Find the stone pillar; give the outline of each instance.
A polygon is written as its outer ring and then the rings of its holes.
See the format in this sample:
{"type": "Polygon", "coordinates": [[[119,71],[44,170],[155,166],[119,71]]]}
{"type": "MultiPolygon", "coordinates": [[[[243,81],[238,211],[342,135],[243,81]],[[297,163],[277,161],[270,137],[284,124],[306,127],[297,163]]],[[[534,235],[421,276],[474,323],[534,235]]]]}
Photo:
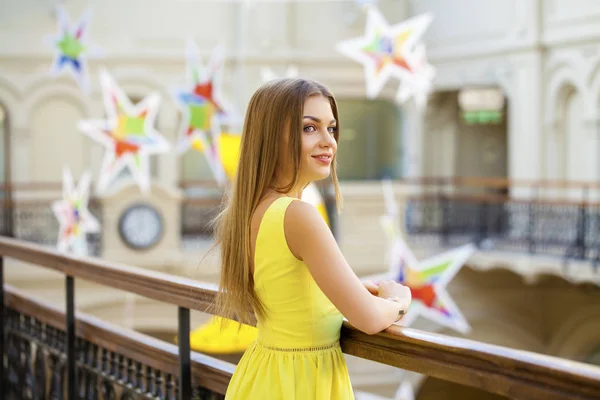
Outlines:
{"type": "MultiPolygon", "coordinates": [[[[515,179],[538,180],[542,178],[543,123],[542,118],[542,55],[538,52],[532,52],[515,57],[511,60],[511,70],[499,73],[499,83],[506,93],[508,100],[508,178],[515,179]]],[[[518,187],[513,194],[522,196],[531,195],[528,188],[518,187]]]]}
{"type": "Polygon", "coordinates": [[[414,101],[409,101],[403,109],[404,110],[403,121],[403,137],[402,141],[404,145],[403,154],[403,177],[410,178],[422,176],[423,170],[423,128],[424,110],[419,110],[414,103],[414,101]]]}

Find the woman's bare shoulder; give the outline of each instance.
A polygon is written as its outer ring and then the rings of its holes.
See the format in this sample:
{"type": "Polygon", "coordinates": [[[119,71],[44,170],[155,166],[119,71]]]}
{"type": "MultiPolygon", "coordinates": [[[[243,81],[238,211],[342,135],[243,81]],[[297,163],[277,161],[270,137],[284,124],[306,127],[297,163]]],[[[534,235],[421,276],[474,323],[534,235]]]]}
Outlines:
{"type": "Polygon", "coordinates": [[[329,228],[316,208],[310,204],[300,200],[295,200],[289,205],[286,211],[284,219],[284,229],[286,240],[291,251],[298,259],[303,260],[302,254],[307,248],[311,248],[314,241],[322,241],[328,239],[333,239],[329,228]]]}

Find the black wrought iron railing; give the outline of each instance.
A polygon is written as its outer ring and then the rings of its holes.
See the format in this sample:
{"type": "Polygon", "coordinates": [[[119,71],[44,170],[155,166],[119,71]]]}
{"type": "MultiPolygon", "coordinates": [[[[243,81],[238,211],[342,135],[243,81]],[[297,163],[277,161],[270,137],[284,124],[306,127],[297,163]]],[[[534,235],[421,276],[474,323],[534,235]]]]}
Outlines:
{"type": "MultiPolygon", "coordinates": [[[[434,241],[444,246],[473,241],[484,248],[553,256],[568,260],[588,260],[597,268],[600,264],[600,184],[580,182],[517,181],[499,178],[464,178],[423,178],[399,180],[394,183],[406,186],[406,195],[399,201],[405,216],[406,229],[411,241],[429,242],[434,241]]],[[[0,200],[0,234],[39,244],[54,245],[57,241],[58,223],[51,210],[52,201],[60,198],[60,183],[31,183],[0,187],[0,192],[12,192],[12,200],[0,200]]],[[[210,239],[213,234],[212,222],[222,207],[223,191],[212,181],[188,181],[179,183],[184,195],[181,207],[181,236],[185,246],[197,244],[197,239],[210,239]]],[[[330,190],[322,187],[333,231],[336,233],[337,215],[330,190]]],[[[101,234],[87,234],[90,255],[98,256],[102,254],[101,234]]],[[[91,197],[89,205],[90,212],[100,221],[106,217],[98,199],[91,197]]]]}
{"type": "Polygon", "coordinates": [[[141,268],[121,267],[92,260],[72,259],[34,245],[0,238],[0,320],[1,324],[0,355],[5,355],[6,361],[0,364],[0,370],[1,394],[8,399],[43,398],[47,392],[52,399],[100,398],[118,399],[222,399],[234,366],[228,363],[190,351],[190,308],[207,302],[190,294],[206,288],[202,285],[170,275],[149,272],[141,268]],[[113,287],[131,291],[153,299],[178,305],[179,326],[177,346],[128,330],[120,328],[84,314],[75,314],[75,299],[74,290],[75,278],[82,278],[113,287]],[[61,311],[3,284],[4,256],[9,253],[14,258],[63,272],[66,280],[66,312],[61,311]],[[12,248],[15,252],[7,250],[6,243],[23,243],[12,248]]]}
{"type": "Polygon", "coordinates": [[[139,333],[123,329],[86,315],[78,314],[76,319],[75,340],[69,339],[70,328],[64,324],[69,319],[60,310],[34,300],[13,288],[7,286],[5,290],[6,311],[4,319],[7,366],[4,393],[6,399],[74,399],[166,399],[187,398],[214,400],[222,399],[224,390],[234,367],[230,364],[193,353],[188,371],[190,375],[183,384],[190,383],[190,391],[185,391],[180,395],[180,369],[177,346],[166,343],[139,333]]]}
{"type": "MultiPolygon", "coordinates": [[[[600,264],[600,202],[593,199],[600,194],[600,188],[595,188],[598,193],[591,193],[591,187],[552,183],[540,183],[518,186],[515,182],[506,181],[498,183],[491,180],[470,181],[466,179],[451,181],[442,180],[441,183],[419,182],[420,193],[407,196],[404,205],[406,230],[412,241],[424,242],[434,240],[443,246],[453,245],[470,241],[477,243],[482,248],[560,257],[566,262],[570,260],[588,260],[596,269],[600,264]]],[[[414,187],[414,181],[406,184],[414,187]]]]}

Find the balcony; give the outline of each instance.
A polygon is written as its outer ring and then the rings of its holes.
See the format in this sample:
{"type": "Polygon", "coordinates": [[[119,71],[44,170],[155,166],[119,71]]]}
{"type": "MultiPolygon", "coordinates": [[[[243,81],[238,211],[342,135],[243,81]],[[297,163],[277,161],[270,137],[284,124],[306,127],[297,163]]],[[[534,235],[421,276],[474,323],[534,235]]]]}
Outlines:
{"type": "MultiPolygon", "coordinates": [[[[42,299],[36,299],[0,282],[3,291],[0,297],[0,319],[3,333],[0,337],[0,351],[4,356],[4,368],[0,369],[3,399],[39,398],[68,399],[82,398],[131,399],[147,398],[184,399],[222,399],[234,368],[232,364],[190,351],[190,340],[179,340],[177,346],[105,322],[91,316],[76,312],[75,284],[77,280],[86,280],[176,306],[178,311],[179,338],[189,338],[191,309],[212,313],[215,286],[137,267],[115,264],[92,258],[73,258],[30,243],[3,237],[0,241],[0,277],[4,277],[4,269],[11,268],[9,261],[16,260],[64,274],[66,305],[64,312],[42,299]]],[[[514,399],[600,399],[600,368],[568,360],[395,326],[379,334],[368,336],[344,322],[340,344],[346,354],[468,386],[514,399]]]]}

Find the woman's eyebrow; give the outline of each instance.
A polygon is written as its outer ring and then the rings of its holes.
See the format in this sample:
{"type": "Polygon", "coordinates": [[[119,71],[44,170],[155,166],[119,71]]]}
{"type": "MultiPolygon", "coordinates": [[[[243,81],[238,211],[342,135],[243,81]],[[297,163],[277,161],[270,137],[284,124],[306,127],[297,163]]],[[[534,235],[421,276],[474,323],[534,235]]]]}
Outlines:
{"type": "MultiPolygon", "coordinates": [[[[314,121],[321,124],[322,120],[316,117],[308,115],[305,115],[303,118],[309,119],[314,121]]],[[[330,124],[333,124],[338,122],[334,119],[333,118],[330,122],[330,124]]]]}

